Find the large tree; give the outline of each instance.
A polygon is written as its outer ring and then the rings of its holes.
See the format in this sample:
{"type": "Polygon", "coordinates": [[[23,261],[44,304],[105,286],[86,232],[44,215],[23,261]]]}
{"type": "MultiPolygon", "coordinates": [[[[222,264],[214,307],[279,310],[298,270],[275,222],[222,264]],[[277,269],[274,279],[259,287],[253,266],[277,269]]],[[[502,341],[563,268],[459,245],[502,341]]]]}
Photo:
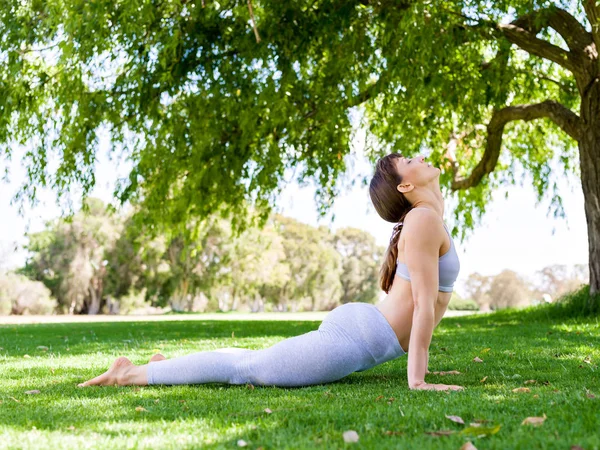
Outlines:
{"type": "Polygon", "coordinates": [[[344,171],[353,131],[348,111],[360,105],[374,144],[367,149],[372,161],[391,148],[410,156],[428,146],[432,162],[445,170],[440,178],[446,195],[454,195],[459,205],[454,214],[463,236],[477,224],[495,187],[514,182],[516,162],[530,172],[540,200],[550,191],[555,216],[565,216],[556,184],[564,181],[564,173],[551,174],[549,162],[557,151],[565,170],[581,176],[588,229],[591,295],[600,292],[600,7],[597,0],[561,1],[525,0],[440,0],[435,2],[370,0],[305,1],[113,0],[4,0],[0,15],[3,36],[0,40],[0,143],[9,156],[11,142],[28,143],[26,161],[29,179],[20,198],[34,197],[38,186],[52,185],[61,193],[78,181],[86,194],[94,185],[93,167],[99,128],[106,126],[115,150],[123,147],[134,163],[130,176],[116,187],[119,200],[139,199],[146,218],[168,224],[220,210],[234,212],[234,226],[246,226],[243,199],[256,206],[263,224],[287,167],[302,167],[297,179],[316,179],[319,210],[325,214],[336,194],[339,175],[344,171]],[[61,157],[57,169],[47,170],[50,150],[61,157]]]}

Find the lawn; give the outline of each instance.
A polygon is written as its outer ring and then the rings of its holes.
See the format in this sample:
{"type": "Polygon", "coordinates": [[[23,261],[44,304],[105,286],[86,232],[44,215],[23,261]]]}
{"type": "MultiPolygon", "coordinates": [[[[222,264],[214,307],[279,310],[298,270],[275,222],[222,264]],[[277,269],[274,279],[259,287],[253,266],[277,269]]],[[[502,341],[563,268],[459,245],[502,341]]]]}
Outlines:
{"type": "Polygon", "coordinates": [[[152,354],[161,351],[167,358],[224,347],[264,348],[284,338],[317,329],[320,321],[241,321],[219,320],[11,325],[0,326],[0,448],[264,448],[357,448],[458,449],[469,440],[477,449],[569,449],[574,445],[588,450],[600,448],[600,325],[598,317],[558,319],[527,311],[507,310],[502,312],[444,319],[434,333],[430,351],[430,371],[458,370],[461,374],[426,376],[428,382],[464,385],[465,392],[412,391],[407,388],[406,356],[330,384],[299,388],[260,387],[213,384],[187,386],[117,387],[76,388],[77,384],[105,371],[117,356],[127,356],[136,364],[146,363],[152,354]],[[344,431],[355,430],[358,442],[344,442],[344,431]],[[527,417],[545,417],[540,425],[522,424],[527,417]],[[446,416],[460,416],[465,424],[458,423],[446,416]]]}

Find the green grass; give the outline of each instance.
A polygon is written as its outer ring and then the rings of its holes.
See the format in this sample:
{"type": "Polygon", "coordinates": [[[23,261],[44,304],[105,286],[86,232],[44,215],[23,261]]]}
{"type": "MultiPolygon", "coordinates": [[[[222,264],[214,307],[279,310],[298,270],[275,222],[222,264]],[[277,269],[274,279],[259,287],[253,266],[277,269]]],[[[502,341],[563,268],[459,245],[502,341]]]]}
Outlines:
{"type": "Polygon", "coordinates": [[[465,392],[412,391],[407,388],[406,356],[330,384],[299,388],[255,387],[212,384],[187,386],[101,387],[76,388],[76,384],[104,372],[117,356],[126,355],[136,364],[145,364],[156,348],[168,358],[223,347],[264,348],[282,339],[318,328],[319,321],[188,321],[119,323],[0,325],[0,448],[238,448],[237,442],[242,438],[250,449],[311,448],[358,448],[457,449],[470,440],[478,449],[568,449],[577,444],[587,450],[600,448],[600,325],[598,316],[567,318],[554,306],[444,319],[435,331],[430,350],[430,371],[459,370],[461,375],[427,375],[427,382],[464,385],[465,392]],[[484,437],[468,436],[459,432],[481,418],[486,426],[501,425],[498,432],[484,437]],[[520,425],[524,418],[546,414],[547,418],[541,426],[520,425]],[[354,430],[359,434],[359,443],[344,443],[343,431],[354,430]],[[435,437],[426,432],[452,430],[452,435],[435,437]],[[462,416],[466,426],[451,421],[445,415],[462,416]],[[532,390],[528,393],[514,393],[512,389],[525,386],[532,390]],[[27,395],[25,391],[39,389],[40,394],[27,395]],[[472,361],[478,355],[483,363],[472,361]],[[140,405],[147,411],[135,411],[140,405]]]}

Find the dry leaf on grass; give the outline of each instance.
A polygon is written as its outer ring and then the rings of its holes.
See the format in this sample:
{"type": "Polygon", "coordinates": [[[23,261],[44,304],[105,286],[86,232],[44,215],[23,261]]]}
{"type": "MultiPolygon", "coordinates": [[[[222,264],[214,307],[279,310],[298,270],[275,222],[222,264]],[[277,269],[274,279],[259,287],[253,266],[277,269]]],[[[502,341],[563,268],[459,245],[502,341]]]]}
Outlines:
{"type": "Polygon", "coordinates": [[[247,384],[247,388],[251,390],[254,390],[255,388],[253,384],[247,384]]]}
{"type": "Polygon", "coordinates": [[[25,394],[38,394],[41,392],[38,390],[28,390],[30,391],[25,391],[25,394]]]}
{"type": "Polygon", "coordinates": [[[26,354],[22,356],[25,358],[31,358],[30,355],[26,354]]]}
{"type": "Polygon", "coordinates": [[[389,436],[396,435],[402,435],[405,433],[400,431],[396,431],[386,430],[384,434],[389,436]]]}
{"type": "Polygon", "coordinates": [[[13,397],[8,397],[10,398],[16,402],[19,402],[20,404],[20,401],[13,397]]]}
{"type": "Polygon", "coordinates": [[[460,447],[460,450],[477,450],[477,448],[469,441],[468,441],[460,447]]]}
{"type": "Polygon", "coordinates": [[[384,398],[384,397],[383,395],[379,395],[375,400],[376,401],[378,401],[384,398]]]}
{"type": "Polygon", "coordinates": [[[536,383],[537,381],[533,379],[529,380],[524,381],[524,384],[529,384],[536,383]]]}
{"type": "Polygon", "coordinates": [[[147,413],[147,411],[144,407],[140,406],[139,406],[135,408],[136,411],[141,412],[146,411],[147,413]]]}
{"type": "Polygon", "coordinates": [[[427,434],[438,437],[441,436],[447,436],[455,433],[455,431],[453,430],[435,430],[437,431],[424,432],[427,434]]]}
{"type": "Polygon", "coordinates": [[[479,362],[479,363],[483,362],[483,360],[476,356],[473,360],[475,362],[479,362]]]}
{"type": "Polygon", "coordinates": [[[461,374],[461,372],[454,370],[450,370],[452,371],[436,371],[432,372],[433,374],[438,375],[448,375],[457,374],[461,374]]]}
{"type": "Polygon", "coordinates": [[[513,389],[512,388],[512,392],[519,393],[526,393],[530,392],[530,389],[525,387],[521,387],[513,389]]]}
{"type": "Polygon", "coordinates": [[[490,348],[483,348],[485,349],[481,350],[481,352],[486,353],[490,351],[492,349],[490,348]]]}
{"type": "Polygon", "coordinates": [[[265,412],[268,414],[271,414],[272,412],[272,410],[268,408],[265,408],[264,411],[265,412]]]}
{"type": "Polygon", "coordinates": [[[444,416],[454,422],[461,424],[464,424],[464,420],[461,417],[453,415],[446,415],[444,416]]]}
{"type": "Polygon", "coordinates": [[[244,447],[248,445],[247,442],[241,439],[237,441],[237,443],[238,447],[244,447]]]}
{"type": "Polygon", "coordinates": [[[353,443],[358,442],[359,438],[359,436],[357,432],[353,430],[348,430],[344,432],[343,433],[343,438],[346,443],[353,443]]]}
{"type": "Polygon", "coordinates": [[[68,427],[67,430],[71,430],[71,431],[75,430],[75,427],[72,425],[68,427]]]}
{"type": "Polygon", "coordinates": [[[544,423],[545,419],[547,418],[544,412],[543,417],[528,417],[523,420],[521,424],[523,425],[528,424],[538,426],[544,423]]]}
{"type": "Polygon", "coordinates": [[[47,351],[49,348],[46,346],[37,346],[37,349],[44,350],[42,351],[47,351]]]}
{"type": "Polygon", "coordinates": [[[482,380],[480,380],[481,383],[485,382],[488,377],[489,376],[485,376],[482,380]]]}
{"type": "Polygon", "coordinates": [[[596,397],[593,393],[586,389],[586,394],[587,398],[588,398],[592,399],[596,397]]]}

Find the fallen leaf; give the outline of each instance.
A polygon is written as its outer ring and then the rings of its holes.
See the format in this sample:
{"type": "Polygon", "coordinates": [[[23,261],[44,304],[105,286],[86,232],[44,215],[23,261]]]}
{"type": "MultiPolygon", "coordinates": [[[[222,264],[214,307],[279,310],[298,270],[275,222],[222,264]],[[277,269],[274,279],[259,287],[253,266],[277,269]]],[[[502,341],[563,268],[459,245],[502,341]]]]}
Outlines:
{"type": "Polygon", "coordinates": [[[574,446],[571,446],[570,450],[584,450],[583,447],[581,447],[577,445],[572,445],[574,446]]]}
{"type": "Polygon", "coordinates": [[[255,389],[254,385],[253,385],[249,383],[248,385],[247,383],[247,388],[251,390],[254,390],[255,389]]]}
{"type": "Polygon", "coordinates": [[[55,369],[54,368],[50,368],[50,369],[53,374],[55,373],[55,369]]]}
{"type": "Polygon", "coordinates": [[[534,394],[533,397],[534,398],[539,398],[539,395],[538,394],[534,394]]]}
{"type": "Polygon", "coordinates": [[[25,358],[32,358],[27,354],[26,354],[22,356],[25,358]]]}
{"type": "Polygon", "coordinates": [[[480,352],[486,353],[492,349],[490,348],[485,348],[480,352]]]}
{"type": "Polygon", "coordinates": [[[144,407],[140,406],[139,406],[135,408],[135,410],[141,412],[143,411],[147,411],[144,407]]]}
{"type": "Polygon", "coordinates": [[[394,397],[390,397],[389,399],[388,397],[388,404],[391,404],[395,399],[394,397]]]}
{"type": "Polygon", "coordinates": [[[269,414],[273,413],[271,412],[273,411],[268,408],[265,408],[264,411],[265,412],[269,414]]]}
{"type": "Polygon", "coordinates": [[[591,358],[590,356],[586,356],[586,358],[582,361],[586,363],[591,364],[591,358]]]}
{"type": "Polygon", "coordinates": [[[403,435],[404,433],[405,432],[398,431],[394,431],[387,430],[384,434],[389,436],[394,435],[403,435]]]}
{"type": "Polygon", "coordinates": [[[593,393],[586,389],[586,394],[587,398],[590,398],[591,399],[596,397],[593,393]]]}
{"type": "Polygon", "coordinates": [[[358,442],[359,438],[359,436],[357,432],[353,430],[348,430],[344,432],[343,433],[343,438],[346,443],[353,443],[358,442]]]}
{"type": "Polygon", "coordinates": [[[476,426],[471,426],[463,429],[460,434],[472,435],[478,437],[480,437],[495,434],[500,430],[501,426],[500,424],[492,427],[476,426]]]}
{"type": "Polygon", "coordinates": [[[67,430],[72,430],[70,431],[75,430],[75,428],[72,424],[71,426],[68,427],[67,430]]]}
{"type": "Polygon", "coordinates": [[[8,397],[14,400],[16,402],[20,402],[20,401],[13,397],[8,397]]]}
{"type": "Polygon", "coordinates": [[[464,424],[464,420],[461,417],[453,415],[446,415],[444,416],[454,422],[462,424],[464,424]]]}
{"type": "Polygon", "coordinates": [[[544,412],[543,417],[528,417],[523,420],[521,424],[523,425],[528,424],[538,426],[544,423],[545,419],[547,418],[544,412]]]}
{"type": "Polygon", "coordinates": [[[485,382],[488,377],[489,376],[485,376],[482,380],[480,380],[481,383],[485,382]]]}
{"type": "Polygon", "coordinates": [[[455,370],[450,370],[452,371],[442,371],[438,373],[441,375],[445,375],[460,374],[460,372],[455,370]]]}
{"type": "Polygon", "coordinates": [[[187,401],[183,399],[182,399],[178,401],[181,403],[185,403],[187,401]]]}
{"type": "Polygon", "coordinates": [[[438,437],[439,436],[447,436],[455,433],[455,431],[453,430],[439,430],[435,431],[425,432],[427,434],[438,437]]]}
{"type": "Polygon", "coordinates": [[[480,363],[484,361],[482,360],[478,357],[476,357],[472,360],[475,362],[480,362],[480,363]]]}
{"type": "Polygon", "coordinates": [[[461,327],[460,323],[457,323],[456,325],[457,327],[461,327]]]}
{"type": "Polygon", "coordinates": [[[25,394],[38,394],[41,392],[38,390],[28,390],[30,391],[25,391],[25,394]]]}
{"type": "Polygon", "coordinates": [[[378,401],[384,398],[384,397],[383,395],[379,395],[375,400],[376,401],[378,401]]]}
{"type": "Polygon", "coordinates": [[[469,441],[468,441],[460,447],[460,450],[477,450],[477,448],[469,441]]]}
{"type": "Polygon", "coordinates": [[[161,400],[159,399],[155,399],[155,401],[153,402],[157,403],[161,400]]]}
{"type": "Polygon", "coordinates": [[[480,427],[481,425],[480,423],[474,422],[473,424],[473,422],[469,424],[472,427],[480,427]]]}
{"type": "Polygon", "coordinates": [[[518,388],[512,389],[512,392],[526,393],[530,392],[530,389],[525,387],[520,387],[518,388]]]}
{"type": "Polygon", "coordinates": [[[247,444],[246,441],[245,441],[241,439],[237,441],[237,445],[240,447],[244,447],[248,445],[247,444]]]}
{"type": "Polygon", "coordinates": [[[480,423],[484,423],[491,422],[491,420],[479,418],[475,418],[477,419],[474,419],[474,422],[480,423]]]}
{"type": "Polygon", "coordinates": [[[524,384],[529,384],[536,383],[536,380],[530,379],[532,380],[528,380],[524,381],[524,384]]]}

